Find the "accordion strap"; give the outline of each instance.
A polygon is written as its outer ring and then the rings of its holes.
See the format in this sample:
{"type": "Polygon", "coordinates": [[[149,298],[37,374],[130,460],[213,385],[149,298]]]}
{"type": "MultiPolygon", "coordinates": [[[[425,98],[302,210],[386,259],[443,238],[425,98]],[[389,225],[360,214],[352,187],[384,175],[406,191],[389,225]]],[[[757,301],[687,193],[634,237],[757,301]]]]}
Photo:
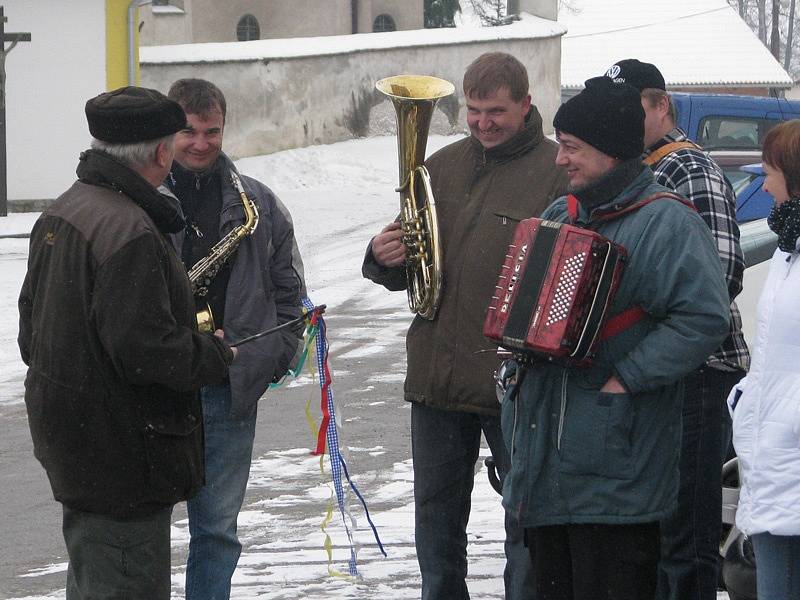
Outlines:
{"type": "MultiPolygon", "coordinates": [[[[667,192],[658,192],[637,201],[619,210],[606,212],[596,216],[593,222],[607,222],[629,213],[637,211],[646,205],[660,199],[669,199],[677,201],[686,206],[692,210],[696,210],[692,202],[679,195],[667,192]]],[[[574,195],[570,194],[566,198],[567,210],[570,220],[574,224],[578,216],[578,207],[579,201],[574,195]]]]}
{"type": "MultiPolygon", "coordinates": [[[[603,341],[615,336],[633,325],[645,317],[646,313],[641,306],[632,306],[607,320],[600,331],[599,340],[603,341]]],[[[640,209],[648,204],[661,199],[670,199],[680,202],[692,210],[696,210],[693,204],[681,196],[667,192],[658,192],[635,202],[619,210],[608,212],[598,215],[593,222],[607,222],[640,209]]],[[[567,197],[567,210],[572,223],[576,221],[578,214],[578,199],[570,193],[567,197]]]]}
{"type": "Polygon", "coordinates": [[[674,152],[684,149],[694,149],[702,151],[702,147],[688,140],[684,141],[676,141],[665,144],[651,153],[643,160],[644,164],[651,167],[659,162],[664,157],[674,152]]]}
{"type": "Polygon", "coordinates": [[[601,329],[599,336],[599,341],[604,341],[609,338],[613,337],[632,326],[640,320],[645,317],[646,313],[642,307],[638,306],[633,306],[608,319],[601,329]]]}

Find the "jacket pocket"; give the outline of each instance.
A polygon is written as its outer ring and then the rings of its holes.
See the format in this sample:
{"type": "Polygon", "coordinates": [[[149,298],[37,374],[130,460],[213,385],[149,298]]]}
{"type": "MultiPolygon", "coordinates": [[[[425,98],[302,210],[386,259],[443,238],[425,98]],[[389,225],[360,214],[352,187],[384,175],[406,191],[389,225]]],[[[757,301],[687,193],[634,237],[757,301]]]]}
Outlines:
{"type": "Polygon", "coordinates": [[[186,414],[184,418],[172,419],[151,418],[145,420],[144,433],[147,464],[147,477],[152,492],[153,500],[165,503],[174,503],[185,499],[202,485],[204,468],[201,420],[193,414],[186,414]]]}
{"type": "Polygon", "coordinates": [[[630,394],[614,394],[594,392],[583,395],[580,399],[574,397],[567,402],[569,412],[566,416],[561,451],[561,471],[576,475],[593,475],[616,479],[632,479],[632,453],[631,434],[634,416],[632,398],[630,394]]]}
{"type": "Polygon", "coordinates": [[[497,218],[500,225],[509,227],[513,229],[519,222],[532,216],[528,213],[525,213],[521,211],[516,211],[512,209],[501,209],[493,213],[497,218]]]}

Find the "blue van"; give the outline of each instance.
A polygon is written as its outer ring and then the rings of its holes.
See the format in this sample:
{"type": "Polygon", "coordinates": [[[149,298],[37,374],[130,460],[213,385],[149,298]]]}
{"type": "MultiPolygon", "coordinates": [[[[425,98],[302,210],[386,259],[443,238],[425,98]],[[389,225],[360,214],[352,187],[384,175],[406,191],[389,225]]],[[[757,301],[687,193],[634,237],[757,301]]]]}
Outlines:
{"type": "Polygon", "coordinates": [[[773,126],[782,121],[800,118],[800,101],[763,96],[746,96],[714,94],[677,93],[671,93],[677,112],[677,125],[686,132],[689,137],[709,152],[720,150],[741,150],[760,151],[764,136],[773,126]]]}
{"type": "Polygon", "coordinates": [[[770,129],[781,121],[800,118],[800,101],[763,96],[681,93],[671,93],[677,112],[677,125],[687,133],[688,137],[708,151],[721,167],[732,184],[737,198],[737,220],[741,223],[764,218],[768,215],[773,203],[772,196],[761,190],[764,174],[759,163],[763,138],[770,129]]]}

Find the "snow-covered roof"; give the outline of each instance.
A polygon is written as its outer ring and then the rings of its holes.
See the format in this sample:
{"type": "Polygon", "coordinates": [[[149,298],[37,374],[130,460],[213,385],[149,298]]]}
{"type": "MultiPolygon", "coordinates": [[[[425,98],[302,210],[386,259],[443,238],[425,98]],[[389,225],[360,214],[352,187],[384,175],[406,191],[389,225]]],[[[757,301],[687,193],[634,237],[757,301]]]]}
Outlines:
{"type": "Polygon", "coordinates": [[[561,87],[568,89],[581,89],[586,79],[603,74],[616,61],[627,58],[635,58],[655,64],[661,71],[669,87],[766,87],[791,88],[792,79],[734,10],[723,0],[569,0],[568,6],[560,9],[559,22],[567,27],[567,33],[562,39],[561,87]]]}
{"type": "Polygon", "coordinates": [[[556,37],[564,34],[565,30],[562,24],[523,13],[521,20],[501,27],[427,29],[304,38],[267,39],[242,42],[184,44],[144,47],[140,48],[140,63],[145,64],[249,61],[254,60],[343,54],[358,51],[410,47],[433,46],[497,40],[507,40],[556,37]]]}

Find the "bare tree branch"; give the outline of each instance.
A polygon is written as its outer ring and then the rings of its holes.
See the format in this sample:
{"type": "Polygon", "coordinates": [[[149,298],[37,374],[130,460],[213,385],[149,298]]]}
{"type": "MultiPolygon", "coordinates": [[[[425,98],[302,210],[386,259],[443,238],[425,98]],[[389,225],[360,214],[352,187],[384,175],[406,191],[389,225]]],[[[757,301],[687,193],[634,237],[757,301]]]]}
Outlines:
{"type": "Polygon", "coordinates": [[[770,37],[770,50],[775,59],[780,62],[780,0],[772,0],[771,34],[770,37]]]}
{"type": "Polygon", "coordinates": [[[796,0],[791,0],[790,4],[788,20],[788,28],[785,51],[784,64],[784,69],[788,71],[790,70],[793,50],[794,38],[793,40],[794,28],[795,8],[796,0]]]}

